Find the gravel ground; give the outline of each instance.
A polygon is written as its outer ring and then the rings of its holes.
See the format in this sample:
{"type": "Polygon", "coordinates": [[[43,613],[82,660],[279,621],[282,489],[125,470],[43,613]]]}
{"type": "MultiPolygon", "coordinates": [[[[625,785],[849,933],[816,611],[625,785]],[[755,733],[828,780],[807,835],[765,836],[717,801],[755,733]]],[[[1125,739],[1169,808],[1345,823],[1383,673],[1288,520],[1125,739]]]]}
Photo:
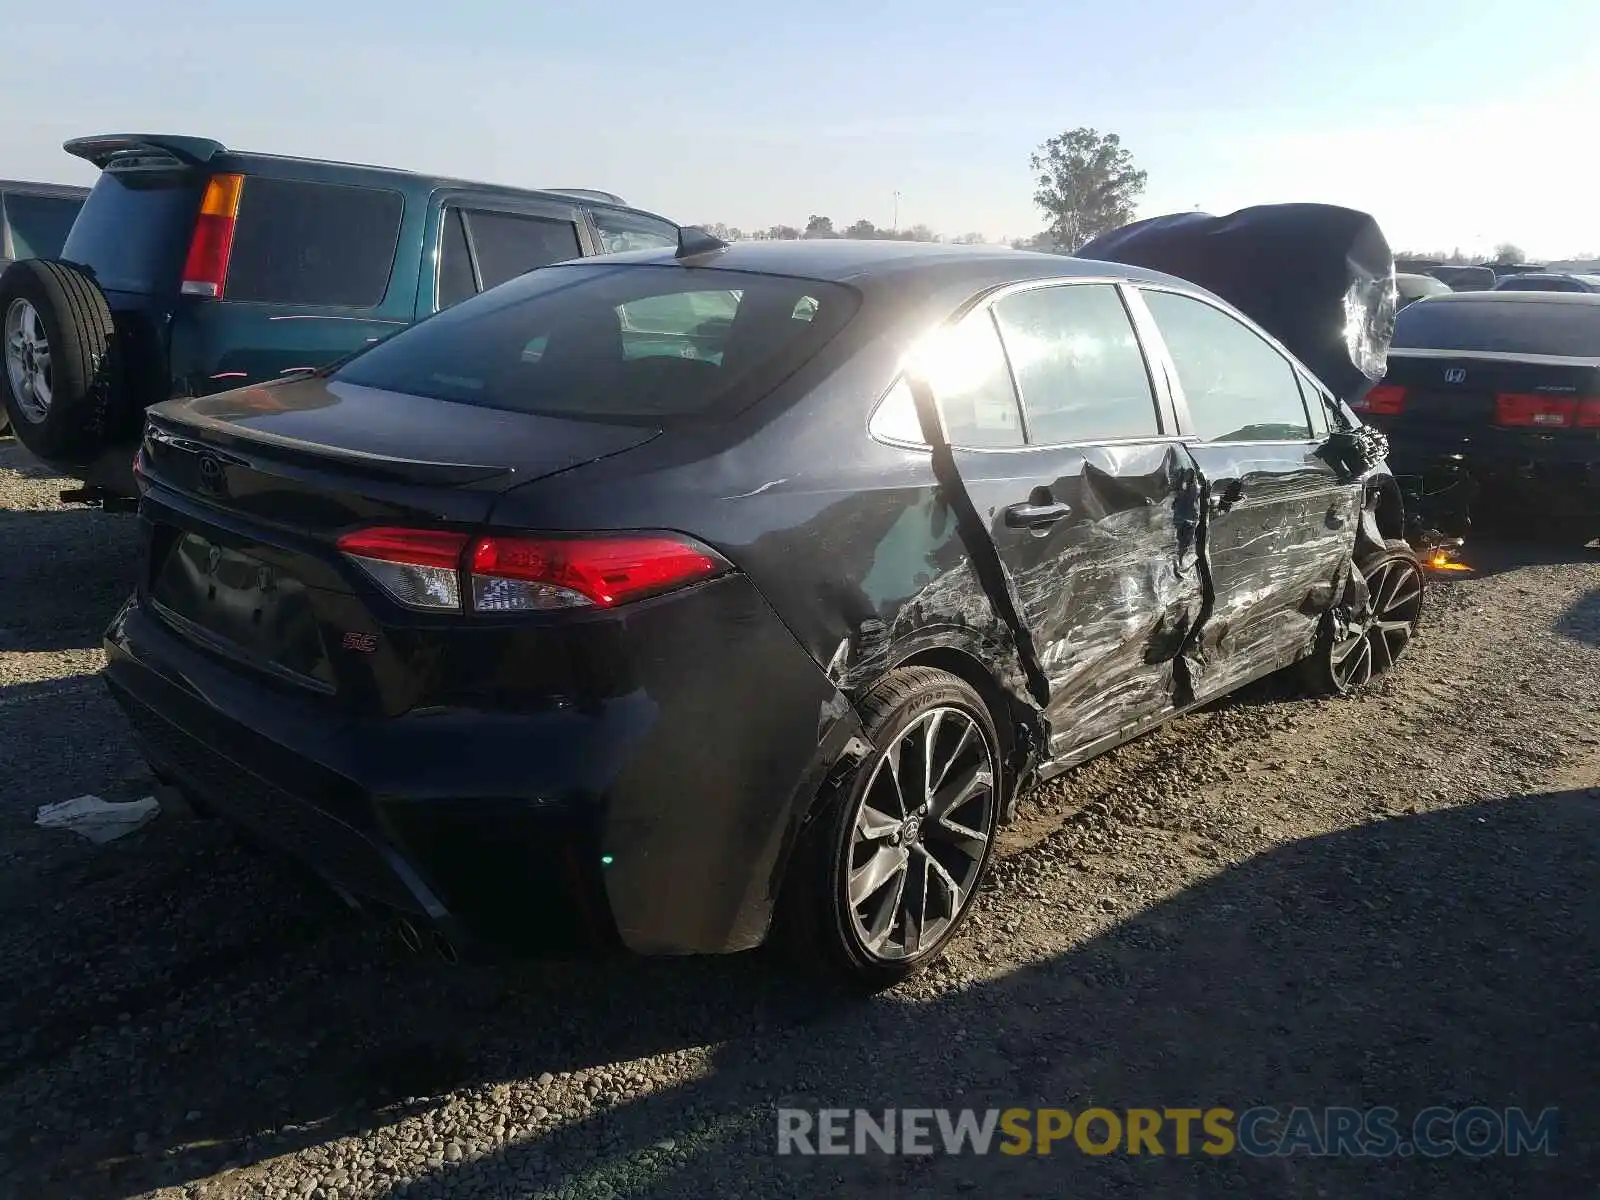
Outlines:
{"type": "Polygon", "coordinates": [[[1600,554],[1474,544],[1476,572],[1435,586],[1425,632],[1397,672],[1354,701],[1303,701],[1267,684],[1092,763],[1026,799],[976,919],[944,963],[913,984],[868,1001],[795,980],[764,954],[705,961],[568,963],[455,969],[405,957],[304,876],[173,807],[144,831],[100,848],[31,824],[36,806],[85,792],[128,799],[152,787],[97,679],[99,630],[130,583],[134,557],[131,519],[60,507],[54,482],[0,442],[0,1195],[24,1197],[377,1197],[919,1195],[1595,1196],[1600,1154],[1600,554]],[[1406,1117],[1429,1105],[1561,1107],[1563,1131],[1557,1156],[1469,1160],[1086,1156],[1070,1148],[1048,1157],[778,1158],[772,1107],[810,1107],[1393,1105],[1406,1117]]]}

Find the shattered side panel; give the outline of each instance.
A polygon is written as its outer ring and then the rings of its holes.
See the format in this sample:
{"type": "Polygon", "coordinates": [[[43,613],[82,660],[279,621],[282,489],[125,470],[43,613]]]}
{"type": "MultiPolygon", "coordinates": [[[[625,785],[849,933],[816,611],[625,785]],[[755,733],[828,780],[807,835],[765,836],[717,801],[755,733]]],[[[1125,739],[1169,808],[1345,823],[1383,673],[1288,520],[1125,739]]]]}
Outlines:
{"type": "Polygon", "coordinates": [[[1173,706],[1176,690],[1175,661],[1203,607],[1203,587],[1197,559],[1199,477],[1179,445],[1168,441],[1115,446],[1033,450],[1024,454],[959,451],[956,456],[963,481],[1003,562],[1048,685],[1049,759],[1153,719],[1173,706]],[[1070,505],[1069,515],[1043,530],[1014,527],[1005,517],[1008,507],[1047,500],[1070,505]]]}
{"type": "Polygon", "coordinates": [[[1319,455],[1316,443],[1264,443],[1224,445],[1191,444],[1190,452],[1208,481],[1206,549],[1216,601],[1191,653],[1195,699],[1219,696],[1241,683],[1299,658],[1312,646],[1321,616],[1337,591],[1351,557],[1362,512],[1360,479],[1342,475],[1319,455]]]}

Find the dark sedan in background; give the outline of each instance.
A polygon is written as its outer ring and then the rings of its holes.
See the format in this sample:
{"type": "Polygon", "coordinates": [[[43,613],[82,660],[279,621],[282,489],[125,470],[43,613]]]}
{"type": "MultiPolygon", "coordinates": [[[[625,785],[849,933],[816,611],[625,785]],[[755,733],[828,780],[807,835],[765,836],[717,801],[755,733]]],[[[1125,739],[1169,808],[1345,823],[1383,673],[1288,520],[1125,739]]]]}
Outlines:
{"type": "Polygon", "coordinates": [[[1579,273],[1531,272],[1504,276],[1498,279],[1493,290],[1498,291],[1532,291],[1582,293],[1600,293],[1600,275],[1579,273]]]}
{"type": "Polygon", "coordinates": [[[1440,522],[1493,521],[1523,532],[1587,540],[1600,533],[1600,293],[1498,290],[1436,297],[1407,308],[1398,315],[1385,379],[1356,404],[1365,419],[1390,435],[1390,465],[1422,503],[1448,513],[1440,522]]]}
{"type": "Polygon", "coordinates": [[[1292,666],[1325,692],[1355,689],[1403,652],[1420,616],[1424,587],[1389,477],[1343,406],[1276,342],[1209,292],[1148,270],[1046,255],[888,242],[722,243],[690,233],[678,248],[544,268],[456,306],[318,375],[153,408],[140,458],[144,560],[138,590],[108,630],[109,679],[158,774],[306,859],[342,889],[444,939],[520,949],[596,941],[654,954],[752,948],[777,927],[815,960],[881,986],[933,959],[964,918],[1020,783],[1059,771],[1262,675],[1292,666]]]}

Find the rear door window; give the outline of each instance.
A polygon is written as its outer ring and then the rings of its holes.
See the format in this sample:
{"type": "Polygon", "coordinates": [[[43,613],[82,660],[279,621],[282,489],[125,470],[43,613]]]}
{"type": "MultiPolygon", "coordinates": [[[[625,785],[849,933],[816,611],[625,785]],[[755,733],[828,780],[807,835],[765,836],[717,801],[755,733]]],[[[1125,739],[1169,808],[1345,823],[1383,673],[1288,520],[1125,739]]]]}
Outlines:
{"type": "Polygon", "coordinates": [[[1311,440],[1311,432],[1296,370],[1283,355],[1249,327],[1216,306],[1173,292],[1147,291],[1143,295],[1172,358],[1187,405],[1191,432],[1208,442],[1311,440]]]}
{"type": "Polygon", "coordinates": [[[457,305],[372,347],[336,371],[335,380],[468,404],[581,419],[654,424],[732,413],[754,402],[816,354],[853,317],[860,300],[852,289],[821,281],[677,267],[567,264],[545,268],[457,305]]]}
{"type": "Polygon", "coordinates": [[[604,249],[607,253],[657,248],[676,248],[678,240],[678,228],[668,222],[636,213],[606,209],[594,209],[592,213],[604,249]]]}
{"type": "Polygon", "coordinates": [[[576,225],[571,221],[511,213],[469,210],[464,215],[475,254],[482,288],[486,290],[535,269],[582,256],[576,225]]]}
{"type": "Polygon", "coordinates": [[[1111,284],[1074,284],[1027,289],[1001,298],[993,308],[1027,416],[1029,443],[1046,445],[1160,436],[1155,397],[1145,360],[1121,297],[1111,284]]]}
{"type": "Polygon", "coordinates": [[[979,449],[1017,448],[1025,442],[1017,396],[993,317],[988,310],[980,310],[941,332],[919,350],[916,366],[934,396],[949,444],[956,447],[979,449]]]}
{"type": "Polygon", "coordinates": [[[6,220],[10,230],[12,258],[57,258],[66,240],[74,220],[83,204],[82,198],[58,197],[13,192],[4,194],[3,200],[6,220]]]}
{"type": "Polygon", "coordinates": [[[244,181],[225,291],[228,301],[363,308],[378,305],[386,293],[394,264],[404,201],[398,192],[375,188],[248,176],[244,181]]]}

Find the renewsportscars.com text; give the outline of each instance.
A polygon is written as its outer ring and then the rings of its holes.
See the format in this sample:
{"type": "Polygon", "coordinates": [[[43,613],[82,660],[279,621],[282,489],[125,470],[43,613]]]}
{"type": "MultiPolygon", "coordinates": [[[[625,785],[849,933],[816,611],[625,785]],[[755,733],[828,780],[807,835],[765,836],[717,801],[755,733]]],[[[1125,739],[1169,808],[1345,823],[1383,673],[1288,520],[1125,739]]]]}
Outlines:
{"type": "Polygon", "coordinates": [[[957,1109],[777,1109],[777,1152],[781,1155],[941,1154],[954,1155],[1082,1153],[1088,1155],[1187,1155],[1422,1157],[1555,1154],[1560,1111],[1549,1107],[1534,1115],[1520,1108],[1425,1108],[1406,1120],[1395,1108],[1299,1107],[1256,1107],[1238,1112],[1229,1108],[1087,1108],[1077,1111],[1059,1108],[957,1109]]]}

